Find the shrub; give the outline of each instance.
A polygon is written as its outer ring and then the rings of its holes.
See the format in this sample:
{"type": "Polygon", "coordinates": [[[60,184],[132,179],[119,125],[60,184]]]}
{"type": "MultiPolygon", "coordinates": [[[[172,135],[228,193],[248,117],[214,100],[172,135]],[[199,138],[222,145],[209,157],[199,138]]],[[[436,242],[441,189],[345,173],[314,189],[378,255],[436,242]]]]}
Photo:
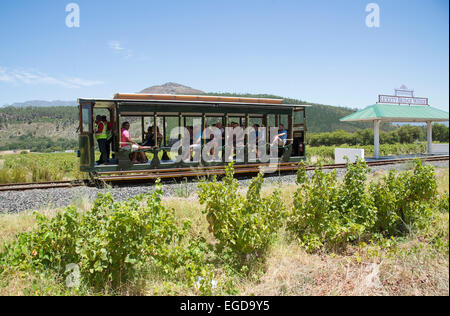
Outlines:
{"type": "Polygon", "coordinates": [[[159,184],[153,195],[141,195],[124,202],[114,202],[110,195],[100,195],[91,210],[81,215],[75,207],[71,207],[51,218],[40,215],[37,216],[37,228],[30,232],[20,234],[15,242],[5,246],[5,250],[0,257],[1,266],[20,270],[53,271],[62,277],[67,276],[65,269],[68,264],[78,265],[83,283],[94,288],[117,287],[124,282],[133,280],[139,268],[146,263],[154,265],[163,273],[173,274],[182,269],[191,281],[204,270],[201,265],[205,261],[200,247],[201,241],[194,239],[186,240],[186,235],[190,227],[190,222],[184,222],[183,228],[179,228],[176,224],[173,210],[166,209],[161,204],[162,191],[159,184]]]}
{"type": "Polygon", "coordinates": [[[211,183],[204,182],[199,185],[199,202],[206,205],[204,212],[210,225],[210,230],[218,242],[216,246],[217,252],[245,270],[246,264],[251,264],[259,260],[261,262],[267,249],[281,225],[286,214],[280,192],[276,190],[270,197],[261,197],[261,188],[263,181],[263,174],[261,173],[253,179],[248,190],[246,197],[241,196],[238,192],[238,183],[233,176],[235,172],[231,163],[226,169],[226,174],[222,182],[218,182],[215,177],[211,183]]]}
{"type": "MultiPolygon", "coordinates": [[[[416,159],[413,172],[398,173],[394,170],[377,182],[371,182],[367,189],[367,174],[369,169],[363,161],[348,165],[345,180],[341,184],[337,179],[335,171],[325,174],[320,168],[315,171],[313,176],[309,180],[304,164],[299,169],[296,182],[301,185],[294,197],[294,205],[292,213],[288,220],[287,228],[304,245],[307,250],[316,250],[323,247],[334,250],[345,247],[347,243],[382,235],[386,237],[403,236],[408,233],[414,228],[423,229],[431,221],[435,208],[430,202],[437,200],[437,185],[433,166],[424,164],[416,159]]],[[[442,210],[448,209],[448,195],[439,199],[438,208],[442,210]]]]}
{"type": "Polygon", "coordinates": [[[437,197],[437,184],[435,176],[434,167],[430,165],[425,165],[419,160],[415,160],[414,172],[409,172],[398,173],[394,170],[391,170],[388,176],[383,177],[379,182],[370,184],[369,189],[371,195],[373,196],[375,205],[377,209],[377,218],[373,230],[388,236],[396,236],[403,235],[411,230],[415,226],[425,223],[430,216],[431,209],[429,203],[437,197]]]}
{"type": "Polygon", "coordinates": [[[316,169],[311,179],[308,178],[304,163],[300,166],[297,176],[297,183],[301,185],[295,194],[292,213],[288,220],[287,228],[301,243],[307,250],[312,251],[323,247],[336,250],[343,247],[349,242],[355,241],[368,232],[373,224],[376,213],[373,202],[367,194],[364,184],[367,178],[368,168],[364,162],[360,161],[353,165],[347,165],[348,171],[342,184],[338,181],[335,170],[325,174],[321,168],[316,169]]]}

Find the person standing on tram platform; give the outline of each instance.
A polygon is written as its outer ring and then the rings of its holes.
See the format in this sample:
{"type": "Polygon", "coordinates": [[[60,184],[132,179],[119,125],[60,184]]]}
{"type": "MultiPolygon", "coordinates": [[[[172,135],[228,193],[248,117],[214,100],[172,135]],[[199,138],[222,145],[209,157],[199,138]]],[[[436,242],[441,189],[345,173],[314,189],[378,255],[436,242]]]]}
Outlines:
{"type": "Polygon", "coordinates": [[[98,143],[99,149],[101,154],[100,158],[96,163],[100,165],[100,164],[104,164],[108,162],[107,157],[107,128],[106,124],[102,121],[102,116],[97,116],[96,119],[96,124],[95,137],[98,143]]]}
{"type": "Polygon", "coordinates": [[[106,128],[106,132],[107,136],[106,141],[106,159],[105,163],[109,163],[110,159],[111,151],[111,147],[113,139],[113,124],[107,120],[107,116],[102,116],[102,121],[103,123],[106,128]]]}

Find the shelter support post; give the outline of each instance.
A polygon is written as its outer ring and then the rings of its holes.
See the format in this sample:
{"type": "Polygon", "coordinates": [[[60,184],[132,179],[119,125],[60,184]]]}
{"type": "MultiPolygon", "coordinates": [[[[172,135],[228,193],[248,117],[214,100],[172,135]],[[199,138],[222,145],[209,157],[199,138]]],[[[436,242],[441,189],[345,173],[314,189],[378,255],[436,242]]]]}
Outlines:
{"type": "Polygon", "coordinates": [[[381,120],[375,120],[374,123],[374,157],[378,159],[380,156],[379,151],[380,141],[379,143],[380,128],[381,120]]]}
{"type": "Polygon", "coordinates": [[[432,123],[433,122],[429,121],[427,123],[427,154],[432,154],[432,123]]]}

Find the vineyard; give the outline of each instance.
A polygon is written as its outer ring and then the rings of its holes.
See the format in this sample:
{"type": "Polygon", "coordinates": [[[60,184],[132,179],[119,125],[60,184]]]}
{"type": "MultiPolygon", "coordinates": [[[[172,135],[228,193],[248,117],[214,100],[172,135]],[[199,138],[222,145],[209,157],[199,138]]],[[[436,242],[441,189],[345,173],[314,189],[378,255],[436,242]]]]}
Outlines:
{"type": "Polygon", "coordinates": [[[308,175],[304,165],[299,167],[296,184],[265,187],[262,174],[254,178],[247,189],[242,189],[233,175],[233,165],[228,166],[226,178],[199,183],[197,196],[165,200],[159,183],[152,194],[140,195],[123,202],[114,201],[111,195],[99,195],[93,205],[78,204],[59,211],[49,210],[34,214],[5,215],[0,217],[0,294],[53,295],[343,295],[379,294],[402,295],[448,295],[448,227],[449,217],[448,168],[440,169],[416,161],[412,170],[401,172],[392,171],[369,178],[367,165],[361,161],[354,165],[349,165],[345,176],[341,181],[334,170],[328,174],[319,169],[308,175]]]}
{"type": "Polygon", "coordinates": [[[0,184],[13,183],[22,183],[37,182],[56,181],[68,179],[81,179],[84,175],[79,172],[79,160],[74,153],[59,153],[57,154],[31,154],[9,155],[0,156],[0,184]]]}

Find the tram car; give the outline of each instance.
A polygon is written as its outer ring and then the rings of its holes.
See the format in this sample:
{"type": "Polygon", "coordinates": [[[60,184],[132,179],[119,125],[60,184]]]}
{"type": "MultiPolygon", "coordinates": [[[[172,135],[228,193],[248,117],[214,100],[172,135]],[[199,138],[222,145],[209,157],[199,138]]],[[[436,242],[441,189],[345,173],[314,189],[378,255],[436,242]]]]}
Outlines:
{"type": "MultiPolygon", "coordinates": [[[[92,176],[122,171],[135,172],[201,167],[227,165],[230,161],[225,158],[226,137],[236,137],[227,134],[230,126],[237,126],[246,129],[253,126],[266,127],[264,138],[269,139],[269,129],[283,127],[285,134],[283,143],[278,144],[278,162],[298,162],[306,159],[305,134],[307,130],[306,123],[305,105],[284,104],[282,99],[249,98],[208,96],[194,96],[142,94],[116,94],[113,99],[79,99],[79,145],[80,171],[87,172],[92,176]],[[190,132],[190,145],[193,145],[196,124],[201,127],[200,131],[213,126],[221,129],[223,142],[219,148],[215,148],[216,153],[223,159],[206,162],[203,156],[191,159],[192,152],[182,159],[175,157],[184,153],[172,151],[174,143],[182,138],[182,132],[174,136],[173,129],[184,129],[190,132]],[[104,146],[103,139],[107,139],[108,158],[98,162],[98,148],[104,146]],[[129,136],[134,141],[132,145],[124,143],[123,130],[125,122],[129,122],[129,136]],[[144,157],[144,161],[136,159],[137,152],[140,158],[144,157]]],[[[249,155],[255,148],[249,146],[250,137],[247,131],[238,150],[244,149],[243,159],[235,162],[235,165],[260,164],[259,155],[249,155]]],[[[196,146],[203,150],[210,140],[202,135],[196,146]]],[[[269,151],[270,143],[264,148],[269,151]]],[[[100,148],[103,157],[105,149],[100,148]]],[[[235,139],[233,145],[237,146],[235,139]]]]}

